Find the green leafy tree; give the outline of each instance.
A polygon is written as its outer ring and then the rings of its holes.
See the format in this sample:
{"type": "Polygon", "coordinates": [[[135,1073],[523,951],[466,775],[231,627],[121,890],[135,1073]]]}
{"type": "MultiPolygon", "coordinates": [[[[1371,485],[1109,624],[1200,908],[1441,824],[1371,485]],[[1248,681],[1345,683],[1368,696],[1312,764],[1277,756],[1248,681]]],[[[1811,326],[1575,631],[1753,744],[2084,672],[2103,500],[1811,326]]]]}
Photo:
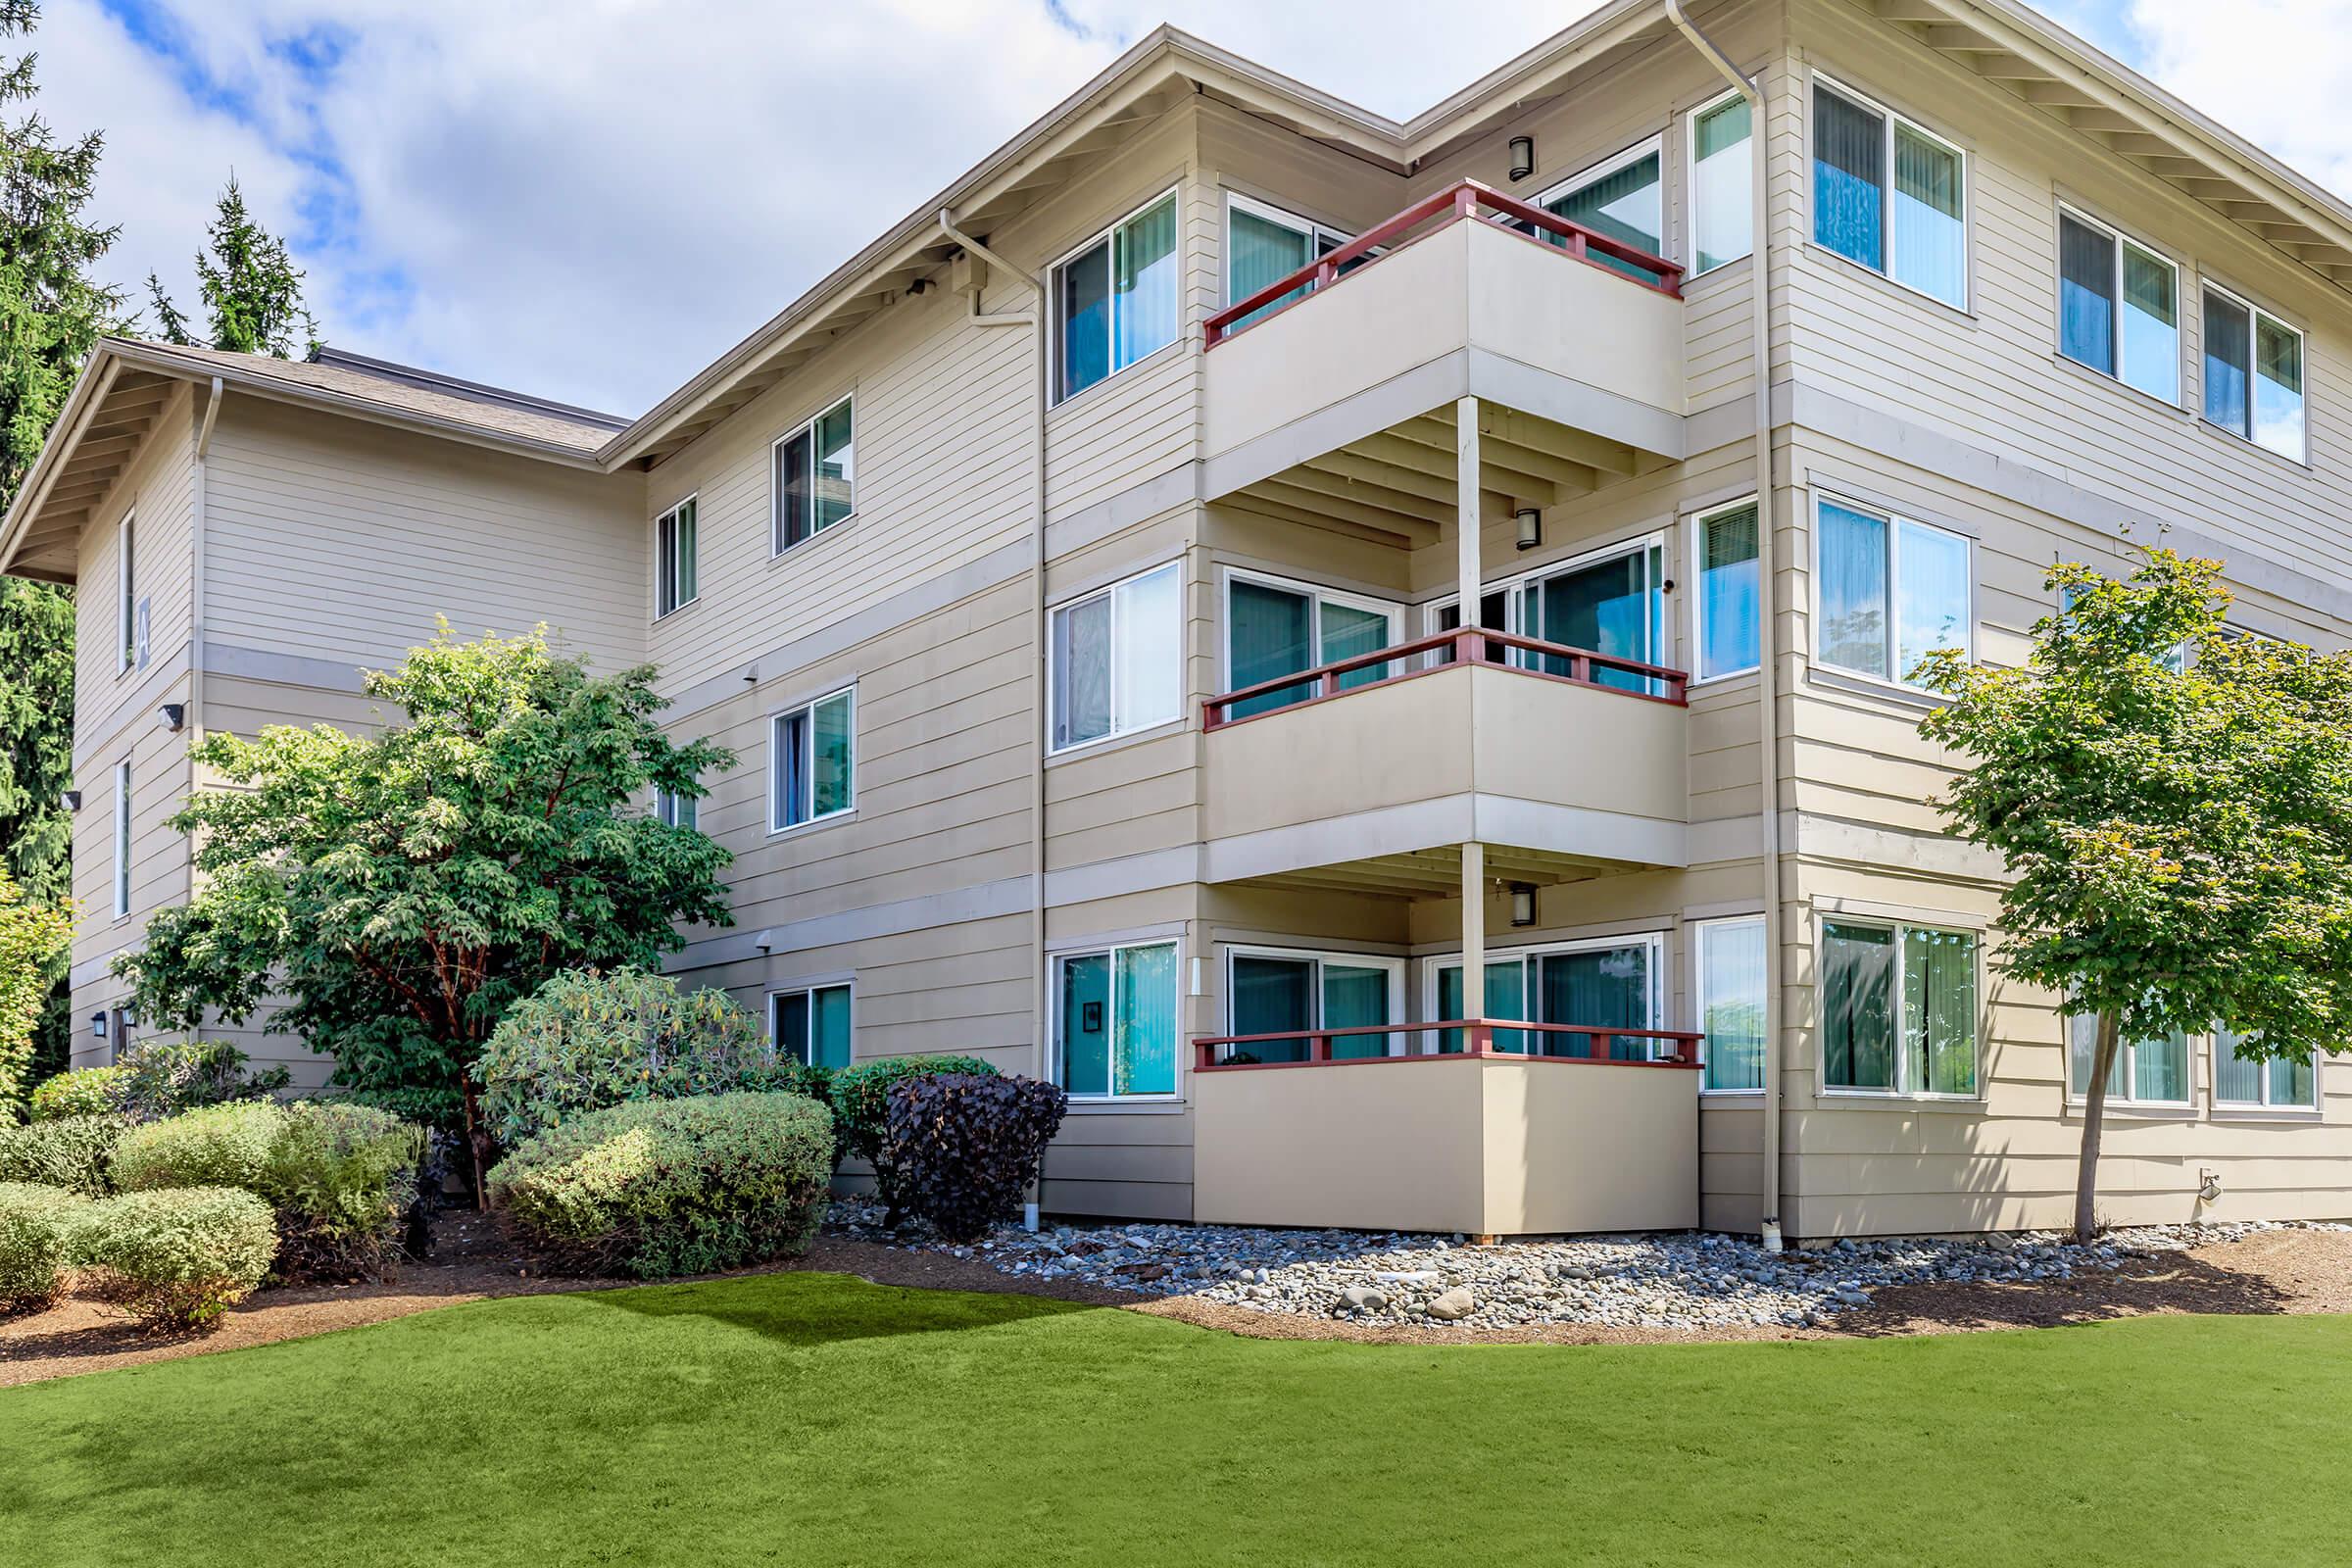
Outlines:
{"type": "Polygon", "coordinates": [[[28,1087],[27,1070],[32,1054],[33,1034],[51,986],[48,977],[52,963],[70,948],[73,926],[68,905],[29,901],[12,879],[0,871],[0,1124],[13,1123],[28,1087]]]}
{"type": "Polygon", "coordinates": [[[677,746],[661,733],[651,666],[600,677],[534,635],[459,643],[446,628],[394,671],[368,674],[367,693],[408,718],[368,738],[326,727],[267,727],[253,740],[211,734],[195,750],[196,760],[232,788],[194,793],[173,825],[194,838],[201,892],[150,919],[144,948],[116,961],[149,1023],[195,1029],[209,1008],[240,1022],[277,994],[285,998],[267,1025],[336,1058],[335,1083],[383,1107],[473,1136],[481,1129],[471,1068],[509,1005],[569,967],[647,966],[683,944],[675,923],[731,924],[718,874],[731,858],[698,830],[667,826],[630,803],[650,786],[699,798],[702,775],[734,760],[706,741],[677,746]]]}
{"type": "Polygon", "coordinates": [[[1921,678],[1951,701],[1920,725],[1971,765],[1939,804],[1955,831],[2001,854],[2012,880],[2001,895],[2006,965],[2012,976],[2062,995],[2064,1014],[2097,1020],[2084,1099],[2075,1231],[2090,1237],[2107,1082],[2122,1042],[2217,1027],[2234,1032],[2247,1054],[2304,1062],[2344,1043],[2352,1020],[2352,655],[2227,632],[2219,563],[2143,549],[2129,579],[2119,582],[2080,564],[2054,567],[2048,582],[2066,607],[2035,623],[2030,660],[2021,667],[1973,666],[1953,651],[1930,656],[1921,678]]]}
{"type": "MultiPolygon", "coordinates": [[[[208,325],[209,346],[220,350],[290,358],[298,326],[311,353],[320,346],[316,322],[304,305],[302,286],[305,273],[293,266],[285,243],[254,220],[233,174],[220,199],[216,218],[208,231],[208,253],[200,250],[195,261],[208,325]]],[[[186,315],[176,307],[153,272],[146,282],[160,336],[167,342],[186,346],[198,343],[186,315]]]]}

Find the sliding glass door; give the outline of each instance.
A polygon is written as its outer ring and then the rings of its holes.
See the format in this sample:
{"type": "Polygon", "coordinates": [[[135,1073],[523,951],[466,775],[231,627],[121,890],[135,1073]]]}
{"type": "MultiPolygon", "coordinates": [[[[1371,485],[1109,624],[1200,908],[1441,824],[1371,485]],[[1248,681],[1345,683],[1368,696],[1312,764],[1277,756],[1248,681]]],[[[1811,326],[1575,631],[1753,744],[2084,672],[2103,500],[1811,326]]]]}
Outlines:
{"type": "MultiPolygon", "coordinates": [[[[1567,1025],[1657,1029],[1663,1014],[1660,938],[1644,936],[1528,950],[1487,961],[1485,1016],[1567,1025]]],[[[1587,1037],[1546,1032],[1495,1029],[1495,1051],[1580,1057],[1587,1053],[1587,1037]]],[[[1458,959],[1434,960],[1434,1004],[1438,1019],[1461,1017],[1461,965],[1458,959]]],[[[1646,1060],[1654,1057],[1657,1042],[1641,1036],[1611,1036],[1605,1054],[1614,1060],[1646,1060]]],[[[1461,1051],[1460,1030],[1440,1031],[1439,1051],[1450,1053],[1461,1051]]]]}
{"type": "MultiPolygon", "coordinates": [[[[1227,634],[1228,691],[1241,689],[1388,647],[1396,640],[1397,611],[1390,606],[1298,584],[1235,572],[1227,579],[1227,634]]],[[[1315,683],[1302,681],[1234,705],[1230,716],[1238,719],[1303,701],[1316,695],[1315,683]]],[[[1345,690],[1375,682],[1392,673],[1389,663],[1371,663],[1342,674],[1338,684],[1345,690]]]]}
{"type": "MultiPolygon", "coordinates": [[[[1236,950],[1229,956],[1229,1033],[1239,1036],[1382,1025],[1396,1022],[1396,1011],[1400,1003],[1402,961],[1359,956],[1236,950]]],[[[1312,1041],[1303,1033],[1296,1037],[1260,1041],[1233,1048],[1228,1061],[1288,1062],[1309,1060],[1312,1041]]],[[[1393,1037],[1386,1034],[1345,1035],[1332,1040],[1330,1054],[1336,1060],[1389,1055],[1393,1037]]]]}
{"type": "MultiPolygon", "coordinates": [[[[1644,663],[1665,663],[1663,605],[1664,542],[1656,535],[1490,588],[1481,595],[1481,626],[1644,663]]],[[[1591,677],[1600,685],[1663,696],[1662,682],[1629,672],[1595,667],[1591,677]]],[[[1572,673],[1572,662],[1563,656],[1519,652],[1511,660],[1521,666],[1563,676],[1572,673]]],[[[1457,600],[1435,606],[1428,624],[1432,634],[1455,629],[1461,622],[1457,600]]]]}

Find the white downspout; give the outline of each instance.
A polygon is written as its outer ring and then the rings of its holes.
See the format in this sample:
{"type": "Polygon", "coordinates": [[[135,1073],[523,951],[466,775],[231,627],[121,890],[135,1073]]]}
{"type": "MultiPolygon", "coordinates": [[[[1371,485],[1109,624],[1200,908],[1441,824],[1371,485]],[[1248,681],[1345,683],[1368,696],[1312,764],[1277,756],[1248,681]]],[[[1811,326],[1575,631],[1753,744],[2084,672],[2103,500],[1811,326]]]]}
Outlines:
{"type": "Polygon", "coordinates": [[[1782,1250],[1781,1206],[1782,1081],[1782,955],[1781,842],[1777,707],[1778,634],[1772,439],[1769,291],[1771,235],[1768,208],[1767,108],[1762,74],[1750,80],[1719,46],[1689,19],[1680,0],[1663,0],[1670,21],[1748,103],[1751,122],[1751,346],[1761,617],[1757,695],[1761,785],[1759,814],[1765,945],[1764,1022],[1761,1240],[1769,1251],[1782,1250]]]}
{"type": "MultiPolygon", "coordinates": [[[[1046,757],[1051,738],[1046,699],[1050,644],[1045,596],[1047,537],[1046,419],[1050,401],[1050,369],[1044,319],[1048,291],[1043,279],[1014,265],[957,227],[948,208],[938,213],[940,233],[988,265],[1029,287],[1035,304],[1028,312],[982,314],[980,288],[973,289],[970,321],[979,326],[1026,326],[1033,329],[1035,391],[1032,425],[1033,514],[1029,611],[1034,648],[1031,675],[1036,699],[1036,716],[1030,749],[1031,892],[1031,960],[1037,1077],[1046,1078],[1051,1072],[1046,947],[1046,757]]],[[[1032,1192],[1024,1205],[1024,1226],[1034,1232],[1040,1223],[1038,1194],[1032,1192]]]]}

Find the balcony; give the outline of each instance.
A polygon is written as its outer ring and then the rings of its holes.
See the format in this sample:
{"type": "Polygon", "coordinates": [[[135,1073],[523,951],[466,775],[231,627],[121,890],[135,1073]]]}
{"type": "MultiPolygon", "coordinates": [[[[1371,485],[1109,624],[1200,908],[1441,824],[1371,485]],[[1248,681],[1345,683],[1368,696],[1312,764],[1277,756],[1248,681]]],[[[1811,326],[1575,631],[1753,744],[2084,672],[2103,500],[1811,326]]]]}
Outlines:
{"type": "Polygon", "coordinates": [[[1686,676],[1679,670],[1491,630],[1464,630],[1381,649],[1208,699],[1205,705],[1208,880],[1358,888],[1412,896],[1459,891],[1460,845],[1485,843],[1487,874],[1539,883],[1580,879],[1611,868],[1687,864],[1688,762],[1686,676]]]}
{"type": "Polygon", "coordinates": [[[1501,413],[1477,456],[1479,490],[1516,504],[1552,505],[1684,455],[1684,329],[1679,266],[1469,180],[1431,195],[1347,245],[1208,318],[1204,364],[1205,498],[1246,495],[1261,511],[1332,516],[1423,545],[1455,513],[1456,403],[1474,396],[1501,413]]]}
{"type": "Polygon", "coordinates": [[[1252,1062],[1241,1059],[1276,1043],[1276,1036],[1197,1039],[1192,1088],[1196,1118],[1195,1217],[1199,1222],[1456,1232],[1484,1236],[1692,1228],[1698,1223],[1697,1034],[1453,1019],[1437,1023],[1337,1030],[1307,1037],[1303,1061],[1252,1062]],[[1378,1038],[1381,1054],[1347,1054],[1363,1037],[1378,1038]],[[1520,1051],[1497,1050],[1498,1032],[1527,1043],[1520,1051]],[[1447,1031],[1468,1049],[1439,1051],[1447,1031]]]}

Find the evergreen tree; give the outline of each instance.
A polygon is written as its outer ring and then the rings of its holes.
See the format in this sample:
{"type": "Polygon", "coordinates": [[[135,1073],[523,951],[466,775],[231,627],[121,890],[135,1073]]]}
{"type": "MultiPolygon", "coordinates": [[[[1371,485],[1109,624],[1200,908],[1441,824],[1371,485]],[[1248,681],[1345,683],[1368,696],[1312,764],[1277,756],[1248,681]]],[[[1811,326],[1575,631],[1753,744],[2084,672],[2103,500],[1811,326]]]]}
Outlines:
{"type": "MultiPolygon", "coordinates": [[[[207,314],[211,348],[289,359],[299,325],[310,353],[320,347],[316,322],[303,303],[301,270],[293,267],[284,241],[267,231],[252,217],[233,174],[220,199],[217,216],[208,232],[208,251],[196,256],[200,294],[207,314]]],[[[146,283],[162,339],[182,346],[197,344],[186,315],[177,309],[152,271],[146,283]]]]}
{"type": "MultiPolygon", "coordinates": [[[[117,325],[122,296],[93,279],[90,269],[112,246],[119,230],[84,222],[103,144],[99,132],[64,143],[35,112],[12,119],[9,110],[35,97],[35,55],[28,52],[0,62],[0,508],[13,501],[97,336],[117,325]]],[[[74,612],[70,591],[0,577],[0,869],[35,901],[62,901],[70,890],[71,824],[60,798],[71,780],[74,612]]],[[[54,988],[35,1044],[35,1073],[62,1067],[70,1046],[62,956],[52,960],[54,988]]],[[[34,0],[0,0],[0,40],[27,36],[39,21],[34,0]]]]}

